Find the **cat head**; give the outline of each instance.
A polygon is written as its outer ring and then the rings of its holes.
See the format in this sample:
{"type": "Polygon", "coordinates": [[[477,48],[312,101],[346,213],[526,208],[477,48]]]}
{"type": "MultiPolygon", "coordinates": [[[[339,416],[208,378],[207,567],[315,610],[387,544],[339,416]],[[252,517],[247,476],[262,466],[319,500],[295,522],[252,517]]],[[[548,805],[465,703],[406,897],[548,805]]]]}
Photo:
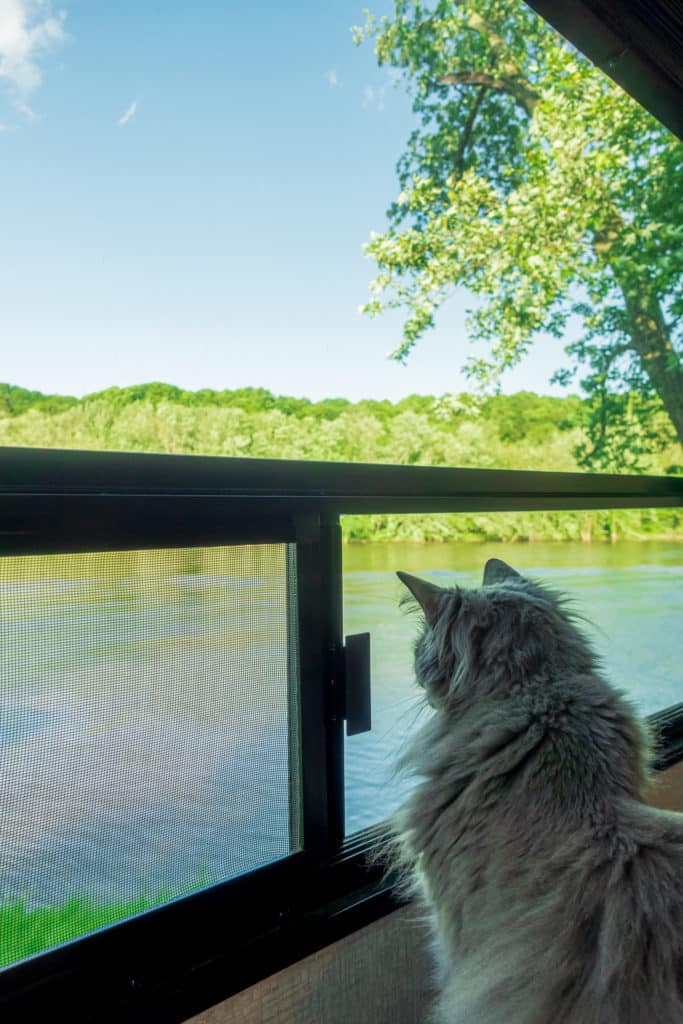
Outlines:
{"type": "Polygon", "coordinates": [[[424,689],[429,703],[438,710],[446,710],[483,695],[492,695],[515,685],[557,676],[558,672],[576,674],[594,671],[596,659],[588,643],[575,626],[562,598],[544,586],[523,576],[501,560],[491,558],[485,565],[482,586],[474,589],[444,588],[405,573],[397,574],[417,601],[424,615],[424,625],[415,647],[415,666],[417,681],[424,689]]]}

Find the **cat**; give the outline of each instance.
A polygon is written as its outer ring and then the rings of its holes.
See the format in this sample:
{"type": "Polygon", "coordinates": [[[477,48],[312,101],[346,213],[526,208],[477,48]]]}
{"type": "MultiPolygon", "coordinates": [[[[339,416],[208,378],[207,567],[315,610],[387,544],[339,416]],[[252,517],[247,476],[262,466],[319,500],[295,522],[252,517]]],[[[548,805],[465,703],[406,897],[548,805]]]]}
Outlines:
{"type": "Polygon", "coordinates": [[[394,819],[389,864],[401,874],[406,888],[426,903],[440,960],[439,993],[428,1020],[441,1024],[683,1024],[683,814],[656,810],[644,804],[655,746],[647,724],[638,719],[631,705],[601,674],[599,660],[561,596],[496,559],[488,560],[480,589],[442,588],[404,573],[397,573],[422,608],[424,625],[415,647],[415,676],[434,712],[410,742],[399,764],[422,778],[394,819]]]}

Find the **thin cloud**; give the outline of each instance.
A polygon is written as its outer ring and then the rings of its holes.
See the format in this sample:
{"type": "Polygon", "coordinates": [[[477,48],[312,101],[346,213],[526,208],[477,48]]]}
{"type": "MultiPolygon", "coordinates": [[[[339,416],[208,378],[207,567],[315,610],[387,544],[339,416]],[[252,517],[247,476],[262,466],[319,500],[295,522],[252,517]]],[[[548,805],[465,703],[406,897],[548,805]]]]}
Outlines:
{"type": "Polygon", "coordinates": [[[384,109],[384,98],[386,89],[384,85],[377,88],[366,84],[364,91],[362,105],[365,109],[374,109],[381,113],[384,109]]]}
{"type": "Polygon", "coordinates": [[[118,120],[118,125],[124,125],[128,123],[135,115],[137,111],[137,99],[134,99],[128,108],[122,116],[118,120]]]}
{"type": "Polygon", "coordinates": [[[336,71],[333,68],[325,73],[325,78],[331,88],[341,87],[341,83],[338,78],[336,71]]]}
{"type": "Polygon", "coordinates": [[[0,80],[4,80],[18,96],[17,104],[28,117],[29,109],[22,101],[39,86],[42,77],[38,61],[52,48],[66,39],[63,24],[66,16],[64,11],[52,12],[51,0],[0,0],[0,80]]]}
{"type": "Polygon", "coordinates": [[[23,100],[17,100],[15,103],[16,109],[29,120],[35,120],[39,117],[34,110],[23,100]]]}

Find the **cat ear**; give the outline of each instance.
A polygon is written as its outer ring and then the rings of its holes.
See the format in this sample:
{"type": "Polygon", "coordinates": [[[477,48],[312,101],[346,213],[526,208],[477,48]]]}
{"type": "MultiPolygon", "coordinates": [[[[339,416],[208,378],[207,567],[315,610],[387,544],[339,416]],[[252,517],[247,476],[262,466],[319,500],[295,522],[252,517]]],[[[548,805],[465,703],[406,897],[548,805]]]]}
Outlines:
{"type": "Polygon", "coordinates": [[[444,590],[437,586],[412,575],[398,571],[397,575],[403,584],[409,589],[420,605],[428,622],[432,624],[437,617],[439,607],[444,590]]]}
{"type": "Polygon", "coordinates": [[[508,579],[522,579],[521,575],[504,561],[495,558],[491,558],[486,562],[483,575],[483,584],[487,585],[499,582],[508,579]]]}

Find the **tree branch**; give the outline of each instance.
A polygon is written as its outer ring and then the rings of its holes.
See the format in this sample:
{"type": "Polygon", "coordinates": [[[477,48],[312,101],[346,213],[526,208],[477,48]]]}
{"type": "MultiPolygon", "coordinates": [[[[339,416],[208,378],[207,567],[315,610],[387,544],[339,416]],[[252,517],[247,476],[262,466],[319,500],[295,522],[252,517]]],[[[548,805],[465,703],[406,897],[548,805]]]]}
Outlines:
{"type": "MultiPolygon", "coordinates": [[[[470,10],[467,14],[465,27],[487,37],[491,43],[491,47],[496,57],[504,56],[508,69],[512,69],[513,73],[518,73],[519,69],[510,57],[509,48],[501,36],[495,31],[487,20],[479,12],[470,10]]],[[[427,28],[433,29],[443,20],[443,16],[438,11],[434,11],[429,15],[416,23],[421,31],[427,28]]],[[[454,5],[458,5],[461,0],[454,0],[454,5]]],[[[489,10],[487,16],[492,12],[489,10]]]]}
{"type": "Polygon", "coordinates": [[[467,27],[485,37],[488,41],[495,59],[500,62],[501,69],[507,78],[522,78],[519,68],[515,61],[511,59],[508,46],[503,39],[492,27],[478,11],[472,9],[467,16],[467,27]]]}
{"type": "Polygon", "coordinates": [[[510,54],[510,49],[504,40],[478,11],[474,10],[467,13],[467,28],[476,32],[488,42],[494,67],[492,73],[465,71],[446,75],[438,80],[444,84],[483,85],[489,88],[508,93],[525,111],[530,118],[541,96],[531,85],[522,73],[519,66],[510,54]]]}
{"type": "Polygon", "coordinates": [[[455,180],[459,179],[463,173],[465,152],[470,140],[476,118],[487,90],[486,86],[482,85],[478,89],[461,134],[454,161],[455,168],[454,173],[455,180]]]}
{"type": "Polygon", "coordinates": [[[540,94],[522,78],[501,78],[484,72],[472,71],[461,71],[441,76],[438,80],[441,84],[475,86],[505,92],[513,98],[525,111],[529,117],[533,116],[534,110],[540,99],[540,94]]]}

